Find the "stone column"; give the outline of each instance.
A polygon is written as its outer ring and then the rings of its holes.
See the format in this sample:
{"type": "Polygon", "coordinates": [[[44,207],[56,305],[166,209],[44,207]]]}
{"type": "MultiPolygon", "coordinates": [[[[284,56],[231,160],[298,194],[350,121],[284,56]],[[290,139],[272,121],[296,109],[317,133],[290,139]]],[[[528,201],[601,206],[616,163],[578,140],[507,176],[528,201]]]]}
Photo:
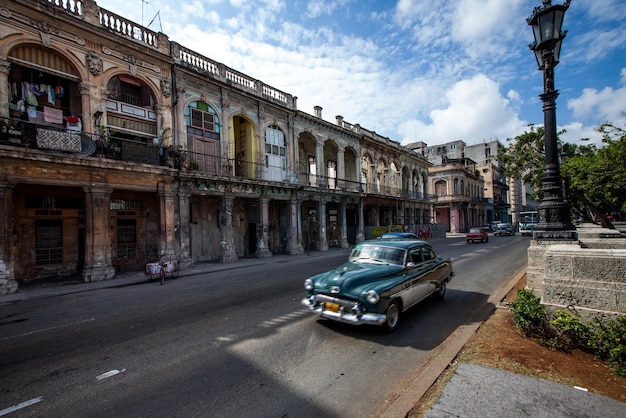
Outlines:
{"type": "Polygon", "coordinates": [[[91,100],[92,94],[91,90],[93,86],[90,83],[84,82],[79,84],[79,88],[81,96],[81,119],[83,131],[90,132],[93,128],[92,116],[91,107],[91,100]]]}
{"type": "Polygon", "coordinates": [[[316,187],[321,187],[327,185],[327,179],[325,178],[326,174],[326,169],[324,165],[324,156],[323,143],[320,143],[320,141],[316,140],[316,164],[317,174],[316,187]]]}
{"type": "Polygon", "coordinates": [[[179,215],[179,220],[177,234],[180,243],[179,266],[182,268],[187,267],[192,264],[190,245],[191,245],[189,210],[189,202],[190,194],[189,190],[179,187],[178,191],[179,215]]]}
{"type": "Polygon", "coordinates": [[[9,109],[9,87],[8,77],[10,72],[11,64],[8,60],[0,59],[0,117],[7,118],[10,116],[9,109]]]}
{"type": "Polygon", "coordinates": [[[269,231],[268,227],[269,225],[269,198],[265,197],[260,197],[260,221],[257,225],[257,250],[255,256],[258,258],[269,258],[273,256],[271,252],[268,247],[269,231]]]}
{"type": "Polygon", "coordinates": [[[90,282],[110,279],[115,277],[115,270],[112,264],[111,245],[110,200],[111,190],[103,186],[99,187],[85,187],[85,260],[85,264],[82,274],[83,282],[90,282]]]}
{"type": "Polygon", "coordinates": [[[337,154],[337,187],[341,190],[346,190],[345,177],[346,179],[345,170],[345,152],[344,148],[339,148],[337,154]]]}
{"type": "Polygon", "coordinates": [[[219,218],[220,233],[220,252],[219,261],[223,263],[236,262],[238,259],[235,249],[233,220],[234,208],[234,197],[226,195],[221,200],[220,219],[219,218]]]}
{"type": "Polygon", "coordinates": [[[364,218],[363,220],[364,212],[364,203],[362,199],[360,199],[358,203],[358,229],[356,237],[356,241],[357,243],[361,241],[365,240],[364,227],[364,218]]]}
{"type": "Polygon", "coordinates": [[[301,201],[294,195],[290,201],[290,226],[291,228],[290,237],[288,245],[288,254],[293,255],[300,255],[304,253],[304,249],[302,243],[301,207],[301,201]]]}
{"type": "Polygon", "coordinates": [[[327,228],[327,224],[326,203],[323,197],[321,197],[318,206],[318,226],[319,248],[320,251],[328,251],[329,246],[328,245],[327,228]]]}
{"type": "Polygon", "coordinates": [[[160,239],[159,248],[159,259],[164,260],[177,259],[178,255],[176,237],[175,209],[176,201],[176,194],[173,185],[160,182],[158,186],[159,210],[160,215],[159,220],[160,239]]]}
{"type": "Polygon", "coordinates": [[[14,277],[14,256],[13,245],[14,241],[13,232],[13,186],[5,182],[0,182],[0,236],[1,240],[0,245],[0,294],[15,293],[18,287],[14,277]]]}
{"type": "Polygon", "coordinates": [[[344,196],[340,202],[341,230],[341,235],[340,248],[348,248],[349,244],[347,238],[347,215],[346,217],[347,204],[344,196]]]}

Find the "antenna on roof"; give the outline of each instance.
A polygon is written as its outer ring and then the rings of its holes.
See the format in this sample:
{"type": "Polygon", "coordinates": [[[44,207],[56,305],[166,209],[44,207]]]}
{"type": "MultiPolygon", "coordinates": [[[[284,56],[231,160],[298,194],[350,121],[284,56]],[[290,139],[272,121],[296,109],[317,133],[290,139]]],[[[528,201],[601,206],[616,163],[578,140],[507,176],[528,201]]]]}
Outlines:
{"type": "Polygon", "coordinates": [[[154,17],[147,26],[148,29],[150,26],[158,16],[159,19],[159,23],[160,29],[161,34],[163,31],[160,16],[160,10],[159,10],[154,17]]]}
{"type": "Polygon", "coordinates": [[[142,12],[141,21],[141,25],[144,26],[144,4],[146,4],[149,2],[146,0],[141,0],[142,2],[142,12]]]}

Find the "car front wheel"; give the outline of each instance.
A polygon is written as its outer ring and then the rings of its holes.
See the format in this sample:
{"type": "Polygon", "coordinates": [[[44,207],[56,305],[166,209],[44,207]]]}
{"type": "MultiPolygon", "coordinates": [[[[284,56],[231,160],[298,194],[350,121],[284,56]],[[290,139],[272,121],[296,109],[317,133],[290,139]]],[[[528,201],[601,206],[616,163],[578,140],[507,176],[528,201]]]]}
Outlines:
{"type": "Polygon", "coordinates": [[[384,329],[388,332],[394,331],[398,327],[400,319],[400,314],[401,312],[399,304],[397,300],[393,300],[387,309],[386,314],[386,320],[383,325],[384,329]]]}

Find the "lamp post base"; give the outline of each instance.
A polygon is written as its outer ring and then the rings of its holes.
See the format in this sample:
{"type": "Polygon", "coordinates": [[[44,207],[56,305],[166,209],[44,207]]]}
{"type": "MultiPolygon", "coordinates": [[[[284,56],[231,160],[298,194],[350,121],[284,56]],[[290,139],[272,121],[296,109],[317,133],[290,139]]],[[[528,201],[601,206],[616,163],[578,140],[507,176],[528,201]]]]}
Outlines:
{"type": "Polygon", "coordinates": [[[534,237],[535,240],[557,241],[573,241],[577,239],[576,227],[572,223],[568,221],[570,217],[570,212],[569,207],[565,201],[559,197],[553,197],[552,199],[541,201],[538,208],[539,221],[535,228],[534,237]]]}

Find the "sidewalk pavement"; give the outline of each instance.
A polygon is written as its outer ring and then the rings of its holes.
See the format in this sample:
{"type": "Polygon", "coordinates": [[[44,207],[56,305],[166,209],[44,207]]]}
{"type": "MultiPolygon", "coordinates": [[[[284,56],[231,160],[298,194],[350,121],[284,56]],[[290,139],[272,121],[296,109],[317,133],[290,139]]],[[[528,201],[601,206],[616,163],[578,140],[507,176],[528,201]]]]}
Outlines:
{"type": "MultiPolygon", "coordinates": [[[[609,418],[626,416],[626,404],[601,395],[589,393],[583,390],[540,379],[515,374],[510,372],[477,365],[460,364],[452,378],[446,385],[437,401],[425,414],[425,418],[454,417],[551,417],[596,417],[609,418]]],[[[380,416],[393,418],[404,417],[454,359],[481,324],[472,324],[456,331],[444,342],[436,358],[424,367],[419,375],[392,404],[380,416]]],[[[0,305],[30,299],[86,292],[106,288],[123,287],[147,281],[143,271],[118,275],[115,279],[89,283],[83,283],[78,280],[34,283],[22,287],[17,293],[0,295],[0,305]]],[[[185,277],[220,271],[278,263],[296,259],[322,257],[344,252],[347,259],[350,249],[332,249],[327,252],[314,251],[297,256],[279,255],[266,259],[244,258],[234,263],[223,264],[211,262],[195,264],[188,268],[180,271],[178,280],[185,277]]],[[[495,307],[515,285],[525,271],[520,271],[490,297],[488,305],[495,307]]],[[[465,234],[448,234],[446,238],[464,238],[465,234]]],[[[441,238],[432,240],[434,246],[441,238]]],[[[154,278],[153,283],[157,284],[158,280],[154,278]]]]}

